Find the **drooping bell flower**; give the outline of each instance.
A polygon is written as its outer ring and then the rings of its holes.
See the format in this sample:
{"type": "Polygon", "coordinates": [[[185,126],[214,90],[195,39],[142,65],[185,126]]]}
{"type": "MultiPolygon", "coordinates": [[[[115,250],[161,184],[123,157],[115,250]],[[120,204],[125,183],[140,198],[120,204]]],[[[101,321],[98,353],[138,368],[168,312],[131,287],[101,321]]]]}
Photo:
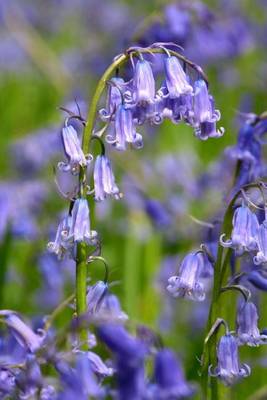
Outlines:
{"type": "Polygon", "coordinates": [[[135,71],[133,81],[134,92],[133,97],[136,103],[140,103],[153,102],[155,95],[155,81],[150,63],[143,59],[142,60],[138,60],[135,67],[135,71]]]}
{"type": "Polygon", "coordinates": [[[126,88],[126,84],[124,80],[122,78],[118,77],[115,77],[111,78],[110,83],[108,86],[106,105],[106,108],[99,111],[100,118],[104,121],[110,121],[114,116],[118,107],[122,104],[123,99],[122,97],[124,93],[126,88]]]}
{"type": "Polygon", "coordinates": [[[100,387],[100,386],[97,382],[95,375],[93,373],[90,361],[86,353],[80,352],[77,357],[75,368],[71,368],[68,364],[61,360],[57,361],[55,367],[58,372],[60,376],[61,384],[62,391],[59,393],[58,400],[63,400],[67,399],[73,400],[77,399],[81,400],[85,400],[90,397],[97,398],[104,398],[104,391],[100,387]]]}
{"type": "Polygon", "coordinates": [[[256,255],[253,259],[254,263],[257,265],[262,264],[266,264],[267,262],[267,221],[265,220],[259,227],[256,239],[258,248],[258,251],[256,255]]]}
{"type": "Polygon", "coordinates": [[[89,351],[88,352],[84,354],[86,354],[90,362],[91,367],[93,372],[98,376],[102,378],[109,376],[112,376],[114,372],[113,368],[107,366],[103,361],[96,353],[89,351]]]}
{"type": "Polygon", "coordinates": [[[233,226],[232,234],[231,235],[231,239],[224,241],[225,234],[221,235],[220,240],[220,244],[224,247],[230,247],[236,250],[236,255],[242,255],[246,251],[255,251],[257,248],[257,236],[259,225],[256,215],[244,204],[240,206],[235,210],[232,222],[233,226]]]}
{"type": "Polygon", "coordinates": [[[120,194],[119,189],[116,184],[110,161],[105,155],[98,155],[95,160],[94,173],[94,179],[95,201],[101,201],[105,199],[108,194],[118,199],[120,198],[120,194]]]}
{"type": "Polygon", "coordinates": [[[165,72],[166,80],[166,84],[169,94],[170,98],[176,98],[183,94],[192,94],[193,90],[192,86],[188,82],[187,77],[177,57],[173,56],[169,56],[164,59],[165,72]]]}
{"type": "Polygon", "coordinates": [[[0,310],[0,316],[3,317],[6,324],[11,330],[11,332],[14,336],[21,346],[27,349],[33,353],[39,350],[43,346],[45,338],[46,337],[43,331],[40,330],[37,334],[26,324],[21,320],[17,314],[10,310],[0,310]]]}
{"type": "Polygon", "coordinates": [[[144,361],[147,350],[144,344],[138,339],[136,339],[129,335],[125,329],[121,325],[107,324],[100,327],[98,331],[100,339],[106,344],[113,354],[115,358],[115,365],[117,374],[118,392],[117,398],[120,400],[132,400],[143,399],[145,391],[144,366],[144,361]]]}
{"type": "Polygon", "coordinates": [[[217,110],[215,110],[213,97],[209,94],[206,82],[202,79],[197,79],[194,84],[193,109],[193,125],[195,128],[195,135],[202,140],[206,140],[210,137],[218,137],[222,136],[225,131],[222,127],[218,131],[216,127],[216,123],[220,118],[220,112],[217,110]]]}
{"type": "Polygon", "coordinates": [[[134,123],[133,118],[132,110],[124,105],[120,105],[116,111],[115,120],[115,137],[111,142],[115,147],[118,150],[122,151],[126,150],[127,143],[131,144],[136,148],[141,148],[143,145],[142,136],[136,132],[136,128],[134,123]]]}
{"type": "Polygon", "coordinates": [[[257,346],[261,344],[267,344],[267,335],[261,334],[259,330],[257,325],[258,321],[258,314],[256,306],[251,302],[246,302],[240,306],[238,311],[237,318],[237,326],[238,344],[240,345],[257,346]]]}
{"type": "Polygon", "coordinates": [[[79,173],[80,167],[86,167],[90,160],[86,158],[82,150],[80,141],[77,133],[73,126],[66,124],[62,130],[62,140],[65,153],[67,158],[67,162],[62,162],[58,163],[58,168],[63,171],[70,171],[73,175],[77,175],[79,173]]]}
{"type": "Polygon", "coordinates": [[[82,198],[77,198],[74,203],[71,214],[70,225],[69,231],[68,240],[73,240],[73,242],[85,242],[89,244],[94,244],[97,236],[97,232],[90,229],[90,216],[88,203],[86,199],[82,198]]]}
{"type": "Polygon", "coordinates": [[[102,281],[98,281],[97,283],[92,286],[89,287],[87,293],[87,312],[90,314],[94,315],[99,309],[107,293],[108,287],[107,283],[106,283],[102,281]]]}
{"type": "Polygon", "coordinates": [[[194,392],[193,386],[187,383],[185,379],[183,371],[179,361],[173,351],[166,348],[159,351],[155,357],[154,372],[154,378],[155,384],[151,388],[151,394],[153,399],[182,399],[187,398],[192,396],[194,392]]]}
{"type": "Polygon", "coordinates": [[[249,376],[251,371],[249,365],[245,364],[240,365],[239,357],[238,352],[238,343],[236,338],[230,334],[226,334],[220,338],[219,342],[217,346],[217,367],[212,372],[212,366],[209,367],[209,375],[213,377],[218,377],[227,387],[232,385],[242,378],[249,376]]]}
{"type": "Polygon", "coordinates": [[[190,253],[184,258],[182,262],[177,276],[172,276],[168,281],[169,285],[167,286],[167,290],[175,297],[184,297],[191,300],[198,301],[202,301],[205,299],[205,295],[204,286],[200,280],[200,276],[203,269],[204,264],[203,255],[199,251],[194,253],[190,253]]]}
{"type": "Polygon", "coordinates": [[[68,216],[61,221],[59,225],[56,233],[56,237],[54,242],[49,242],[47,246],[48,251],[57,255],[58,259],[63,259],[65,255],[69,252],[71,247],[68,239],[69,237],[71,218],[72,217],[68,216]]]}

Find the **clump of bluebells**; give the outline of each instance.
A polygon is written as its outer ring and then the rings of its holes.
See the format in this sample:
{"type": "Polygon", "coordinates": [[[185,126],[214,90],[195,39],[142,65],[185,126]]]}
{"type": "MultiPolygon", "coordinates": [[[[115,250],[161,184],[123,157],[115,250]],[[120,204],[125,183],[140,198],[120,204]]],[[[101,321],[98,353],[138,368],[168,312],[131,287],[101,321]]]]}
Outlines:
{"type": "MultiPolygon", "coordinates": [[[[139,149],[143,146],[143,137],[138,128],[148,123],[156,126],[168,118],[174,124],[186,124],[192,127],[195,136],[201,140],[221,137],[225,131],[217,126],[220,114],[209,91],[207,78],[200,67],[186,58],[166,43],[155,43],[147,47],[132,47],[116,58],[100,81],[86,122],[80,112],[76,114],[69,110],[60,135],[66,159],[58,163],[58,172],[72,176],[75,182],[71,195],[60,190],[64,197],[69,200],[68,208],[59,223],[54,240],[48,243],[48,251],[61,260],[71,259],[76,265],[75,292],[38,324],[33,326],[13,310],[0,310],[0,319],[9,332],[1,348],[3,361],[0,366],[0,392],[3,399],[13,397],[21,399],[34,397],[46,400],[103,398],[134,399],[180,399],[192,397],[198,388],[186,381],[181,364],[174,351],[159,343],[156,333],[147,328],[137,327],[137,335],[129,334],[127,327],[128,315],[122,310],[119,300],[111,290],[108,261],[102,256],[102,242],[99,231],[95,231],[94,202],[105,202],[109,197],[119,201],[122,197],[110,160],[110,153],[113,149],[123,152],[130,148],[139,149]],[[57,332],[54,328],[54,322],[60,312],[67,306],[75,310],[71,322],[63,332],[57,332]],[[105,273],[103,280],[94,282],[94,267],[97,262],[102,263],[105,273]],[[156,74],[151,63],[151,55],[156,54],[161,58],[163,69],[156,74]],[[129,80],[121,74],[122,66],[128,60],[132,74],[129,80]],[[106,106],[100,110],[96,108],[105,89],[107,89],[106,106]],[[109,355],[102,358],[97,354],[96,346],[103,344],[109,355]],[[80,136],[72,123],[73,119],[82,125],[83,132],[80,136]],[[98,142],[100,151],[96,154],[92,146],[93,141],[98,142]],[[46,369],[53,370],[54,379],[44,373],[46,369]],[[146,366],[152,364],[152,374],[146,366]],[[6,354],[11,346],[13,351],[6,354]]],[[[183,259],[176,274],[168,278],[167,292],[174,297],[204,302],[213,278],[214,283],[207,334],[201,359],[202,375],[206,381],[204,388],[204,396],[209,387],[208,376],[220,379],[228,387],[250,374],[250,366],[239,362],[239,345],[257,346],[266,343],[267,337],[258,327],[258,313],[256,305],[252,302],[248,283],[263,290],[267,287],[264,266],[267,261],[267,222],[255,213],[264,210],[266,215],[265,182],[252,182],[252,178],[260,176],[260,160],[261,148],[254,135],[262,136],[265,132],[264,115],[248,120],[246,129],[240,133],[237,146],[229,150],[229,154],[237,160],[236,180],[224,216],[218,247],[213,242],[202,244],[199,250],[189,252],[183,259]],[[235,329],[230,331],[226,321],[219,313],[223,309],[222,292],[239,291],[245,299],[238,306],[235,329]],[[227,256],[234,261],[245,254],[249,254],[255,266],[246,271],[233,269],[227,273],[227,256]],[[217,366],[210,362],[215,359],[214,348],[210,345],[213,334],[217,341],[217,366]],[[260,194],[262,201],[254,200],[248,189],[260,194]],[[218,339],[218,330],[221,325],[225,325],[225,334],[218,339]],[[232,218],[232,230],[228,229],[232,218]]],[[[149,203],[151,214],[158,210],[154,202],[149,203]]],[[[211,391],[216,390],[217,381],[211,380],[211,391]]]]}

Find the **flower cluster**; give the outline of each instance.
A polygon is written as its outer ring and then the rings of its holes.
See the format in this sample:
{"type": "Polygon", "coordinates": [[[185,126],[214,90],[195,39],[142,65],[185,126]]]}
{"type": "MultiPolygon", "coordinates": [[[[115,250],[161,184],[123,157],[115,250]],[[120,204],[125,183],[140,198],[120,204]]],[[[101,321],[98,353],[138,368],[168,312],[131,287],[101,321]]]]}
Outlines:
{"type": "MultiPolygon", "coordinates": [[[[110,80],[106,108],[99,111],[101,119],[109,124],[106,140],[118,150],[125,150],[128,143],[137,148],[142,147],[142,137],[137,131],[137,127],[147,122],[151,124],[160,124],[165,119],[169,119],[175,124],[183,122],[193,127],[196,136],[202,140],[206,140],[210,137],[220,137],[225,132],[223,128],[217,129],[216,124],[220,117],[220,112],[215,109],[213,97],[209,93],[206,78],[200,67],[192,63],[177,53],[163,47],[165,53],[161,55],[164,66],[164,81],[157,90],[156,85],[156,79],[150,62],[144,58],[144,48],[132,48],[128,50],[132,58],[133,70],[133,78],[127,82],[121,77],[114,77],[110,80]],[[137,62],[133,60],[134,56],[138,57],[137,62]]],[[[163,45],[155,43],[151,48],[146,49],[147,53],[160,50],[163,45]]]]}

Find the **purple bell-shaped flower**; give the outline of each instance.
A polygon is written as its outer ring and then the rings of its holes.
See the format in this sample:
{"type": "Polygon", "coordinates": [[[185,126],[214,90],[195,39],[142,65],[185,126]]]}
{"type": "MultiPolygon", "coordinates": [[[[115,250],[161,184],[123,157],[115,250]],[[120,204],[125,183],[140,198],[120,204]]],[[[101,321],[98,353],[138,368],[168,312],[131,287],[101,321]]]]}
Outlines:
{"type": "Polygon", "coordinates": [[[196,301],[203,301],[205,298],[204,285],[200,281],[200,275],[202,271],[204,264],[203,255],[199,251],[194,253],[190,253],[184,258],[182,262],[177,276],[172,276],[168,281],[169,285],[167,286],[167,290],[175,297],[184,297],[196,301]]]}
{"type": "Polygon", "coordinates": [[[257,237],[259,225],[256,215],[244,204],[235,210],[232,223],[233,224],[233,228],[231,236],[231,240],[223,241],[225,234],[221,235],[220,240],[220,244],[224,247],[230,247],[235,249],[237,255],[242,255],[245,251],[249,251],[248,252],[257,250],[257,237]]]}
{"type": "Polygon", "coordinates": [[[249,365],[245,364],[240,365],[238,351],[238,343],[236,338],[230,334],[226,334],[220,338],[217,348],[217,357],[218,363],[216,368],[212,372],[212,366],[209,367],[209,375],[213,377],[218,377],[226,386],[230,386],[237,382],[241,378],[249,376],[251,371],[249,365]]]}
{"type": "Polygon", "coordinates": [[[239,307],[237,318],[237,326],[238,344],[240,345],[257,346],[261,344],[267,344],[267,335],[261,334],[259,330],[257,325],[258,321],[258,314],[256,306],[251,302],[246,302],[239,307]]]}

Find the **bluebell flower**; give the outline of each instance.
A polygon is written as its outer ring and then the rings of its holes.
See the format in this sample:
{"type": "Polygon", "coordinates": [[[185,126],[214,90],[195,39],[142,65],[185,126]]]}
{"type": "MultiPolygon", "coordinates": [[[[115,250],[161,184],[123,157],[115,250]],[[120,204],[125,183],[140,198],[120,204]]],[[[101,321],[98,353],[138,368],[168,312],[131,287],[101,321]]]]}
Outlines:
{"type": "Polygon", "coordinates": [[[0,310],[0,316],[4,318],[6,325],[10,328],[11,332],[19,343],[19,344],[33,353],[39,350],[44,344],[46,336],[44,332],[40,330],[36,333],[26,324],[21,320],[17,314],[12,311],[8,310],[0,310]]]}
{"type": "Polygon", "coordinates": [[[193,121],[193,125],[195,128],[195,134],[199,139],[205,140],[211,137],[219,137],[223,135],[225,129],[221,128],[218,131],[216,128],[216,123],[220,118],[220,112],[214,108],[214,102],[213,98],[209,94],[206,82],[202,79],[200,79],[195,81],[194,86],[193,109],[193,115],[192,117],[193,121]]]}
{"type": "Polygon", "coordinates": [[[233,228],[230,240],[224,241],[225,234],[222,234],[220,238],[220,244],[224,247],[230,247],[235,249],[237,255],[242,255],[245,251],[249,251],[248,252],[257,250],[257,236],[259,225],[256,215],[244,204],[235,210],[232,223],[233,224],[233,228]]]}
{"type": "Polygon", "coordinates": [[[70,171],[73,175],[77,175],[80,171],[80,167],[86,167],[90,161],[90,159],[87,159],[82,151],[81,144],[76,131],[71,125],[65,125],[62,130],[62,138],[64,150],[67,158],[67,162],[62,162],[58,163],[58,168],[63,171],[70,171]]]}
{"type": "Polygon", "coordinates": [[[126,84],[125,82],[122,78],[118,77],[114,77],[109,81],[111,81],[108,87],[106,104],[106,108],[99,111],[100,118],[104,121],[110,121],[113,119],[117,109],[122,103],[123,98],[122,97],[124,93],[126,88],[126,84]]]}
{"type": "Polygon", "coordinates": [[[198,301],[203,301],[205,298],[204,285],[200,281],[200,277],[204,264],[203,256],[199,251],[194,253],[189,253],[183,260],[180,266],[179,271],[177,276],[173,276],[168,279],[168,283],[167,290],[175,297],[184,297],[191,300],[198,301]]]}
{"type": "Polygon", "coordinates": [[[267,221],[265,220],[264,219],[263,223],[259,226],[256,239],[257,243],[258,251],[256,255],[253,259],[254,263],[257,265],[262,264],[266,264],[267,262],[267,221]]]}
{"type": "Polygon", "coordinates": [[[258,321],[258,314],[257,309],[254,303],[250,302],[244,302],[239,308],[237,315],[237,326],[238,344],[240,345],[257,346],[261,344],[267,344],[267,335],[261,334],[259,330],[257,325],[258,321]]]}
{"type": "MultiPolygon", "coordinates": [[[[239,131],[238,135],[237,144],[227,149],[225,153],[230,159],[241,162],[240,163],[237,179],[236,177],[236,189],[250,182],[255,180],[261,176],[263,172],[262,157],[262,144],[259,139],[260,135],[259,128],[262,127],[260,123],[253,125],[250,121],[246,121],[239,131]]],[[[266,125],[264,125],[264,130],[266,130],[266,125]]]]}
{"type": "Polygon", "coordinates": [[[133,84],[134,90],[133,97],[135,102],[138,103],[153,102],[155,95],[155,81],[150,63],[143,59],[136,62],[133,80],[133,84]]]}
{"type": "Polygon", "coordinates": [[[117,110],[115,116],[115,121],[114,134],[106,136],[106,141],[114,145],[116,149],[122,151],[126,150],[127,143],[131,144],[136,148],[141,148],[143,145],[142,136],[136,132],[136,129],[133,118],[132,110],[128,107],[124,105],[120,105],[117,110]]]}
{"type": "Polygon", "coordinates": [[[0,367],[0,392],[1,398],[5,399],[9,397],[6,396],[13,394],[16,386],[15,380],[15,376],[14,371],[4,367],[0,367]]]}
{"type": "Polygon", "coordinates": [[[256,288],[263,291],[267,291],[267,275],[265,270],[253,270],[249,272],[247,276],[248,281],[253,284],[256,288]]]}
{"type": "Polygon", "coordinates": [[[94,173],[94,182],[95,200],[98,201],[104,200],[107,195],[110,195],[118,199],[121,197],[119,189],[116,184],[110,161],[105,155],[98,155],[95,160],[94,173]]]}
{"type": "Polygon", "coordinates": [[[192,396],[194,392],[193,386],[187,383],[185,379],[183,371],[180,363],[173,351],[166,348],[161,350],[156,354],[154,368],[154,378],[155,384],[152,386],[150,391],[153,399],[156,400],[183,399],[187,398],[192,396]]]}
{"type": "Polygon", "coordinates": [[[178,59],[174,56],[164,58],[165,73],[166,79],[166,84],[169,94],[170,98],[174,99],[178,97],[183,94],[193,93],[193,88],[188,82],[188,78],[185,73],[178,59]]]}
{"type": "Polygon", "coordinates": [[[144,361],[147,349],[141,341],[130,336],[124,328],[120,325],[108,324],[100,327],[98,331],[100,339],[107,345],[115,357],[115,363],[118,387],[118,400],[134,400],[141,399],[145,391],[144,368],[144,361]]]}
{"type": "Polygon", "coordinates": [[[35,356],[33,354],[29,354],[26,359],[26,362],[23,369],[16,375],[16,385],[19,390],[21,394],[20,398],[30,398],[36,395],[37,391],[40,390],[43,385],[43,379],[40,366],[37,361],[35,356]]]}
{"type": "Polygon", "coordinates": [[[79,198],[75,200],[72,210],[70,221],[69,231],[67,239],[68,241],[72,240],[76,243],[77,242],[85,242],[90,245],[94,244],[97,236],[97,232],[90,229],[90,215],[88,203],[87,199],[83,198],[79,198]]]}
{"type": "Polygon", "coordinates": [[[68,241],[71,223],[71,218],[70,216],[66,216],[59,224],[54,242],[49,242],[47,246],[48,251],[57,255],[58,259],[63,259],[66,254],[69,254],[71,246],[69,240],[68,241]]]}
{"type": "Polygon", "coordinates": [[[120,302],[117,296],[111,293],[107,293],[100,305],[97,315],[97,319],[103,323],[108,323],[106,322],[115,323],[124,323],[129,319],[128,316],[121,308],[120,302]]]}
{"type": "Polygon", "coordinates": [[[87,312],[90,314],[95,314],[99,309],[106,295],[108,290],[108,284],[102,281],[99,281],[91,287],[90,285],[87,291],[87,312]]]}
{"type": "Polygon", "coordinates": [[[249,376],[251,371],[249,365],[245,364],[240,365],[238,351],[238,343],[236,338],[230,334],[226,334],[220,338],[217,348],[217,356],[218,364],[216,368],[212,372],[212,366],[209,367],[209,375],[213,377],[218,377],[227,387],[232,385],[242,378],[249,376]]]}
{"type": "Polygon", "coordinates": [[[63,361],[57,361],[55,366],[60,375],[61,379],[61,385],[63,388],[62,392],[58,395],[58,400],[87,400],[88,397],[101,398],[103,395],[103,391],[98,384],[92,370],[89,358],[87,356],[85,353],[78,353],[75,369],[70,367],[63,361]]]}
{"type": "Polygon", "coordinates": [[[89,351],[86,354],[90,362],[91,367],[93,372],[98,376],[102,378],[112,376],[114,372],[114,369],[110,367],[108,367],[96,353],[89,351]]]}

